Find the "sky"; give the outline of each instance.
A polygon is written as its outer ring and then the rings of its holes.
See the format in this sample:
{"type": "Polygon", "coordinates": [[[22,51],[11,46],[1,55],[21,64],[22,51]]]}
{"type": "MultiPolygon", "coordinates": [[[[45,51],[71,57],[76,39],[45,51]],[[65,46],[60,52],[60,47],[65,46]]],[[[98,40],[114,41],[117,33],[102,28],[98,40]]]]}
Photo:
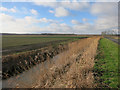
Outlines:
{"type": "Polygon", "coordinates": [[[33,0],[31,1],[33,2],[2,2],[0,5],[0,29],[2,33],[22,33],[20,34],[27,33],[61,33],[66,34],[70,33],[81,34],[101,34],[102,31],[109,30],[117,30],[118,26],[118,3],[116,2],[79,2],[75,0],[69,0],[62,2],[58,1],[60,2],[55,1],[53,2],[37,2],[33,0]]]}

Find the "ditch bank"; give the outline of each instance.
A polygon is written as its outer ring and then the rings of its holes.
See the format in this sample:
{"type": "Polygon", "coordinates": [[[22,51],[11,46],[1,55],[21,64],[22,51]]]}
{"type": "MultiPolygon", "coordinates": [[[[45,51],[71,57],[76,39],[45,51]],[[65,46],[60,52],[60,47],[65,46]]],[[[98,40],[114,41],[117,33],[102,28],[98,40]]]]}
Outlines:
{"type": "Polygon", "coordinates": [[[43,71],[42,76],[40,76],[38,85],[33,86],[32,88],[94,88],[96,87],[96,83],[94,81],[93,69],[94,67],[94,57],[96,56],[96,52],[98,44],[100,37],[91,37],[93,38],[89,38],[82,41],[82,40],[75,43],[71,44],[71,49],[68,50],[68,53],[62,55],[58,58],[56,63],[50,67],[50,69],[45,72],[46,71],[44,68],[44,73],[43,71]]]}
{"type": "Polygon", "coordinates": [[[47,60],[39,64],[38,64],[30,69],[16,76],[8,78],[8,79],[2,81],[3,87],[4,88],[93,88],[94,86],[94,76],[92,70],[93,72],[94,61],[94,57],[96,54],[97,47],[98,43],[98,39],[99,41],[100,37],[92,37],[90,38],[77,40],[77,41],[70,43],[67,44],[67,49],[63,52],[57,55],[51,59],[49,60],[47,60]]]}
{"type": "Polygon", "coordinates": [[[34,66],[34,65],[38,64],[47,60],[49,60],[58,54],[68,49],[68,44],[60,44],[56,46],[51,46],[35,50],[34,50],[27,52],[19,54],[10,55],[4,56],[2,58],[2,79],[6,79],[12,76],[16,76],[17,74],[22,73],[22,72],[27,70],[34,66]]]}

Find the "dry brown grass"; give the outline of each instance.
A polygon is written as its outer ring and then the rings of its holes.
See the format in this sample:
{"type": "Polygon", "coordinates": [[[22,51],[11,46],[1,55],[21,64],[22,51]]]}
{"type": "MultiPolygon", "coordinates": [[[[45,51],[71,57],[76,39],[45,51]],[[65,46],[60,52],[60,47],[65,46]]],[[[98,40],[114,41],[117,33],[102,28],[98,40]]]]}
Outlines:
{"type": "Polygon", "coordinates": [[[99,37],[91,37],[93,38],[89,38],[77,41],[69,44],[69,50],[61,54],[60,55],[57,60],[53,63],[50,63],[47,69],[46,68],[42,68],[42,75],[39,76],[39,78],[37,77],[39,80],[37,81],[39,81],[37,85],[31,86],[34,88],[85,88],[93,88],[95,86],[94,83],[94,79],[92,70],[94,65],[94,57],[96,53],[99,37]]]}
{"type": "Polygon", "coordinates": [[[30,79],[34,78],[35,80],[33,85],[32,86],[24,82],[17,82],[16,87],[19,88],[93,88],[95,86],[94,83],[94,78],[92,70],[93,70],[94,62],[94,57],[96,53],[98,42],[98,40],[101,38],[99,37],[92,37],[90,38],[82,39],[78,41],[70,43],[69,43],[68,47],[70,48],[68,50],[60,54],[59,55],[56,60],[49,60],[45,62],[42,62],[41,65],[42,68],[40,68],[39,72],[36,72],[33,78],[31,75],[30,79]]]}

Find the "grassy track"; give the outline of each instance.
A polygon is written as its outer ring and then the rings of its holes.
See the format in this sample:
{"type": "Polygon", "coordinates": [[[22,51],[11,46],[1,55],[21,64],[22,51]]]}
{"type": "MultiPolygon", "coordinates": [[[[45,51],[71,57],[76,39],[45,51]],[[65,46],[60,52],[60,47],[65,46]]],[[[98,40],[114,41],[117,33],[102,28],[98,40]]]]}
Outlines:
{"type": "Polygon", "coordinates": [[[97,61],[95,63],[95,67],[94,65],[95,70],[98,74],[100,78],[101,81],[102,79],[103,87],[104,85],[108,87],[117,88],[119,83],[118,82],[118,77],[119,79],[118,72],[118,61],[119,63],[118,58],[118,56],[120,56],[118,52],[118,44],[115,43],[107,39],[104,38],[100,40],[98,48],[99,53],[98,54],[96,58],[97,58],[97,61]]]}

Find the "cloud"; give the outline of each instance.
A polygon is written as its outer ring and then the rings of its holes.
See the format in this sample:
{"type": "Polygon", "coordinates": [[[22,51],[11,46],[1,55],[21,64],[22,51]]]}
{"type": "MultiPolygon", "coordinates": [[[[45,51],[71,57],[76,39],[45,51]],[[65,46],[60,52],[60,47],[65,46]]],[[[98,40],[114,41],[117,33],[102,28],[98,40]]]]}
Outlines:
{"type": "Polygon", "coordinates": [[[31,8],[30,12],[35,15],[39,14],[38,13],[36,10],[32,9],[31,8]]]}
{"type": "Polygon", "coordinates": [[[34,2],[35,5],[38,5],[46,7],[50,7],[54,9],[55,11],[56,12],[49,10],[50,13],[54,13],[56,17],[61,17],[70,15],[69,10],[73,10],[80,11],[84,10],[84,11],[88,9],[90,6],[91,5],[87,2],[76,2],[76,0],[72,1],[72,2],[68,0],[69,1],[63,2],[56,2],[57,1],[55,0],[55,2],[38,2],[34,2]],[[60,13],[61,10],[63,13],[60,13]]]}
{"type": "Polygon", "coordinates": [[[71,20],[71,23],[74,24],[81,24],[79,21],[75,20],[71,20]]]}
{"type": "Polygon", "coordinates": [[[91,5],[87,2],[77,2],[76,0],[72,1],[67,0],[66,2],[56,2],[56,0],[53,2],[34,2],[35,5],[38,5],[46,7],[56,8],[61,7],[73,10],[78,10],[78,11],[89,7],[91,5]]]}
{"type": "Polygon", "coordinates": [[[73,29],[80,33],[86,32],[87,33],[92,32],[91,28],[93,28],[93,26],[91,24],[87,23],[83,24],[81,24],[75,25],[74,24],[73,29]]]}
{"type": "Polygon", "coordinates": [[[9,32],[14,33],[26,33],[43,32],[64,33],[73,33],[88,34],[101,33],[101,31],[106,30],[108,30],[114,27],[116,27],[116,23],[112,24],[114,23],[108,21],[108,19],[114,22],[116,21],[115,19],[110,17],[106,18],[107,17],[102,17],[97,19],[94,24],[91,24],[87,22],[82,23],[76,20],[71,20],[71,23],[74,25],[69,25],[65,23],[61,23],[55,20],[51,19],[43,18],[37,19],[33,17],[29,16],[25,16],[24,18],[19,18],[15,19],[15,18],[6,14],[2,13],[1,15],[0,13],[0,21],[2,22],[2,26],[1,28],[2,32],[7,33],[9,32]],[[40,24],[42,23],[46,23],[44,24],[48,23],[48,25],[43,27],[42,27],[36,24],[40,24]]]}
{"type": "Polygon", "coordinates": [[[70,33],[72,31],[72,27],[64,23],[51,23],[49,26],[45,27],[42,28],[43,31],[47,31],[46,30],[50,32],[59,33],[70,33]]]}
{"type": "Polygon", "coordinates": [[[40,22],[51,23],[58,23],[58,21],[50,19],[44,18],[39,19],[40,22]]]}
{"type": "Polygon", "coordinates": [[[108,16],[106,15],[112,15],[110,16],[117,15],[118,7],[118,3],[116,2],[98,2],[100,3],[96,2],[98,3],[94,3],[91,8],[91,12],[94,16],[95,15],[101,16],[102,14],[102,16],[104,15],[108,16]]]}
{"type": "Polygon", "coordinates": [[[68,16],[70,14],[66,9],[62,7],[59,7],[55,9],[55,16],[58,17],[68,16]]]}
{"type": "Polygon", "coordinates": [[[1,13],[0,16],[1,21],[3,22],[14,21],[15,19],[13,17],[3,13],[1,13]]]}
{"type": "Polygon", "coordinates": [[[90,7],[90,4],[87,2],[61,2],[60,5],[61,6],[65,8],[67,8],[71,10],[74,10],[79,11],[84,10],[90,7]]]}
{"type": "Polygon", "coordinates": [[[9,15],[2,13],[0,13],[0,20],[2,23],[2,27],[0,27],[0,28],[2,31],[2,33],[27,33],[42,32],[55,32],[53,33],[58,32],[64,33],[67,32],[65,33],[72,31],[72,27],[67,25],[68,24],[63,23],[59,23],[58,21],[51,19],[43,18],[37,19],[33,17],[29,16],[25,16],[24,18],[19,18],[15,19],[15,18],[9,15]],[[40,24],[41,23],[48,23],[50,24],[44,27],[42,27],[36,24],[40,24]]]}
{"type": "Polygon", "coordinates": [[[50,7],[54,8],[58,6],[56,5],[59,4],[55,1],[57,0],[54,1],[56,2],[36,2],[35,0],[34,4],[37,5],[46,7],[50,7]]]}
{"type": "Polygon", "coordinates": [[[16,11],[16,7],[11,8],[9,9],[4,7],[0,7],[0,11],[11,12],[15,13],[16,11]]]}
{"type": "MultiPolygon", "coordinates": [[[[73,24],[72,28],[74,33],[79,33],[83,34],[88,33],[86,34],[93,33],[93,30],[94,26],[89,23],[85,22],[86,23],[82,23],[76,20],[71,20],[72,25],[73,24]]],[[[84,19],[84,18],[83,17],[83,19],[84,19]]]]}
{"type": "Polygon", "coordinates": [[[83,22],[87,22],[88,20],[85,18],[82,19],[83,22]]]}
{"type": "MultiPolygon", "coordinates": [[[[39,23],[40,21],[37,19],[30,16],[25,16],[24,19],[25,22],[29,24],[35,23],[39,23]]],[[[16,20],[18,20],[17,18],[16,20]]]]}
{"type": "MultiPolygon", "coordinates": [[[[58,21],[51,19],[43,18],[37,19],[33,17],[29,16],[25,16],[24,18],[15,18],[9,15],[2,13],[0,13],[0,24],[2,24],[0,28],[1,29],[3,33],[31,33],[36,32],[47,31],[52,30],[50,29],[46,30],[48,29],[46,27],[42,28],[42,27],[37,25],[37,24],[44,23],[51,23],[49,24],[54,23],[56,23],[57,25],[58,21]]],[[[53,29],[52,31],[54,31],[53,29]]]]}
{"type": "MultiPolygon", "coordinates": [[[[24,18],[15,18],[9,15],[5,14],[4,13],[0,14],[0,21],[2,21],[2,27],[3,32],[20,32],[18,33],[27,32],[32,32],[30,33],[37,32],[49,32],[72,33],[77,33],[88,34],[92,33],[96,34],[97,33],[101,33],[101,31],[108,30],[116,29],[118,26],[118,18],[117,3],[111,3],[107,2],[103,3],[98,2],[94,3],[93,3],[90,5],[92,7],[87,6],[87,4],[84,5],[84,9],[85,8],[89,7],[91,9],[87,9],[91,11],[87,12],[90,13],[97,18],[95,19],[91,19],[91,17],[86,18],[82,18],[80,21],[76,19],[71,20],[72,26],[70,23],[70,25],[64,22],[65,21],[60,21],[63,23],[60,23],[60,22],[46,17],[37,19],[37,18],[29,16],[25,16],[24,18]],[[89,23],[90,21],[91,20],[92,20],[92,23],[93,24],[89,23]],[[42,23],[43,25],[42,27],[40,26],[42,23]],[[45,23],[46,26],[44,26],[45,23]],[[89,22],[88,21],[89,19],[89,22]],[[81,21],[83,22],[80,22],[81,21]]],[[[77,10],[79,12],[81,10],[83,10],[83,8],[77,9],[76,7],[78,7],[77,4],[79,3],[73,4],[77,6],[75,7],[73,7],[73,5],[68,2],[68,6],[67,4],[62,2],[63,3],[56,3],[52,2],[51,4],[49,3],[47,4],[46,2],[44,5],[46,7],[52,7],[52,9],[50,8],[52,10],[49,10],[50,13],[54,13],[56,17],[62,17],[70,15],[69,9],[73,10],[77,10]],[[61,6],[58,5],[60,4],[61,6]]],[[[6,11],[6,9],[2,9],[5,11],[6,11]]],[[[43,5],[41,2],[40,4],[43,5]]],[[[81,5],[82,5],[82,3],[80,4],[81,5]]],[[[82,12],[81,13],[82,15],[82,12]]]]}
{"type": "Polygon", "coordinates": [[[53,10],[49,10],[50,13],[54,13],[54,11],[53,10]]]}
{"type": "Polygon", "coordinates": [[[100,17],[96,20],[95,21],[95,28],[99,30],[112,30],[113,28],[117,28],[118,26],[118,17],[104,16],[105,17],[100,17]]]}
{"type": "Polygon", "coordinates": [[[95,3],[94,3],[91,8],[91,11],[90,11],[93,15],[97,16],[97,18],[94,23],[95,27],[93,28],[100,31],[109,30],[116,29],[118,26],[118,3],[116,2],[103,2],[105,3],[101,2],[97,3],[99,2],[95,3]]]}
{"type": "Polygon", "coordinates": [[[30,32],[35,31],[30,28],[33,27],[33,23],[37,23],[36,19],[34,19],[31,17],[27,16],[27,17],[15,19],[15,18],[6,14],[2,13],[0,15],[0,21],[2,21],[1,25],[2,23],[2,27],[0,27],[3,33],[24,33],[22,32],[26,33],[24,32],[30,32]]]}

